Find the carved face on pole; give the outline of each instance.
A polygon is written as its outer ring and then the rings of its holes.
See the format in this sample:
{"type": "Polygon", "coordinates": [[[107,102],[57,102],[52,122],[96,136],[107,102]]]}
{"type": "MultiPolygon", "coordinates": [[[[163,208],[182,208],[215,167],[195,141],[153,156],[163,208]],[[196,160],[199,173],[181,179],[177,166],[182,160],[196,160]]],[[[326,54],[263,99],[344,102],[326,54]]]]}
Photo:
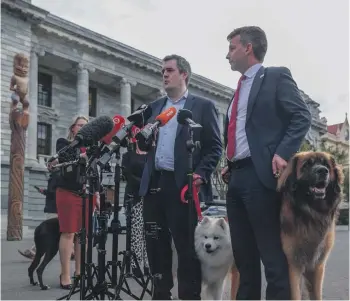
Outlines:
{"type": "Polygon", "coordinates": [[[21,77],[25,77],[28,75],[29,65],[29,61],[28,57],[21,53],[17,54],[16,54],[14,58],[14,74],[21,77]]]}

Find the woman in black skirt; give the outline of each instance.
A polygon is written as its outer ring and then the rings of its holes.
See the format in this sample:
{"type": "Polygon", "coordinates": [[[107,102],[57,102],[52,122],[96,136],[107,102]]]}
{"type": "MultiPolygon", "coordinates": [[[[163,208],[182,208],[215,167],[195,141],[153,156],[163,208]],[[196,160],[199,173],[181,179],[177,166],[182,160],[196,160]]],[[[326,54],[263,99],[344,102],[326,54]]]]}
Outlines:
{"type": "MultiPolygon", "coordinates": [[[[135,253],[139,266],[144,268],[144,273],[147,274],[149,269],[148,261],[146,251],[143,217],[143,201],[139,196],[139,188],[147,154],[139,149],[136,139],[132,138],[127,152],[123,154],[122,161],[123,175],[126,180],[126,185],[124,199],[124,207],[126,208],[127,204],[125,203],[131,198],[133,199],[132,203],[131,218],[131,251],[135,253]]],[[[137,277],[142,276],[132,257],[131,264],[133,274],[137,277]]],[[[139,130],[138,128],[134,127],[133,130],[133,138],[139,130]]]]}

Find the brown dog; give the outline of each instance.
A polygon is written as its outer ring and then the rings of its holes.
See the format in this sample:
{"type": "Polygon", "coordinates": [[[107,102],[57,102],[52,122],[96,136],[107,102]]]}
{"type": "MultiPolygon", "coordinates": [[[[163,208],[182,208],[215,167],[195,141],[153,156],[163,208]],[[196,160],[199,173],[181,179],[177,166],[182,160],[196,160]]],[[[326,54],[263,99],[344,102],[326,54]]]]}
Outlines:
{"type": "Polygon", "coordinates": [[[281,238],[284,251],[288,260],[291,294],[292,300],[302,300],[302,283],[304,282],[312,300],[322,300],[322,288],[326,262],[334,244],[335,224],[341,198],[341,185],[343,181],[343,173],[330,154],[322,152],[302,152],[296,154],[290,161],[278,181],[278,189],[282,195],[282,200],[280,217],[281,221],[281,238]]]}

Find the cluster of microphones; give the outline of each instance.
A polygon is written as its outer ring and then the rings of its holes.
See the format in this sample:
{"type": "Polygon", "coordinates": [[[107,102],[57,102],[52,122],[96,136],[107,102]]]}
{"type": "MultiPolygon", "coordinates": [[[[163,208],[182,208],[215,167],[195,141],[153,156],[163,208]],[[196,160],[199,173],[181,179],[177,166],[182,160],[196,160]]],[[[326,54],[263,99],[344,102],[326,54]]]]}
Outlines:
{"type": "Polygon", "coordinates": [[[153,139],[155,131],[169,122],[177,113],[177,122],[183,125],[187,125],[193,128],[200,128],[201,126],[192,120],[192,112],[185,109],[181,109],[177,112],[176,108],[172,107],[165,110],[155,118],[153,123],[146,123],[148,119],[152,116],[152,107],[145,105],[141,105],[137,110],[130,115],[127,119],[130,123],[126,123],[126,119],[122,115],[117,115],[112,118],[107,116],[101,116],[96,118],[82,127],[76,135],[74,140],[50,159],[49,162],[59,157],[60,153],[64,152],[68,149],[93,146],[98,143],[102,154],[97,163],[103,168],[110,160],[114,152],[121,147],[125,147],[132,132],[137,132],[135,139],[142,144],[149,144],[153,139]],[[138,130],[134,131],[136,127],[138,130]]]}

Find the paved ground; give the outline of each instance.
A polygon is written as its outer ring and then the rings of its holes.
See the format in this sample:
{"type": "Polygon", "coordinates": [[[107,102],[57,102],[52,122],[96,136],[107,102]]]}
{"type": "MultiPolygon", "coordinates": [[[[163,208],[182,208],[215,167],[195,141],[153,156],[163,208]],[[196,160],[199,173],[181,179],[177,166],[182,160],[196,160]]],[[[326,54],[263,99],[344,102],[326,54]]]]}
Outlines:
{"type": "MultiPolygon", "coordinates": [[[[41,291],[39,287],[30,286],[27,274],[27,268],[29,267],[30,261],[22,257],[17,251],[17,249],[24,249],[32,246],[32,238],[27,238],[18,242],[8,242],[4,236],[4,228],[2,228],[1,251],[1,299],[22,300],[54,300],[66,294],[67,293],[59,288],[59,275],[60,271],[58,254],[47,267],[44,273],[45,283],[52,288],[46,291],[41,291]]],[[[349,300],[349,233],[346,229],[337,231],[335,247],[330,257],[326,272],[324,288],[324,299],[349,300]]],[[[112,238],[110,234],[107,243],[107,259],[111,259],[112,245],[112,238]]],[[[131,281],[131,291],[138,292],[140,287],[131,281]]],[[[124,250],[124,236],[120,236],[119,250],[124,250]]],[[[97,264],[97,257],[96,252],[93,256],[93,261],[97,264]]],[[[78,301],[79,293],[71,298],[78,301]]],[[[229,296],[227,290],[225,300],[229,296]]],[[[146,295],[144,299],[149,299],[149,295],[146,295]]],[[[125,299],[133,299],[126,296],[125,299]]],[[[173,296],[177,296],[176,291],[173,296]]],[[[73,262],[72,264],[72,272],[73,270],[73,262]]],[[[2,227],[4,225],[2,220],[2,227]]]]}

